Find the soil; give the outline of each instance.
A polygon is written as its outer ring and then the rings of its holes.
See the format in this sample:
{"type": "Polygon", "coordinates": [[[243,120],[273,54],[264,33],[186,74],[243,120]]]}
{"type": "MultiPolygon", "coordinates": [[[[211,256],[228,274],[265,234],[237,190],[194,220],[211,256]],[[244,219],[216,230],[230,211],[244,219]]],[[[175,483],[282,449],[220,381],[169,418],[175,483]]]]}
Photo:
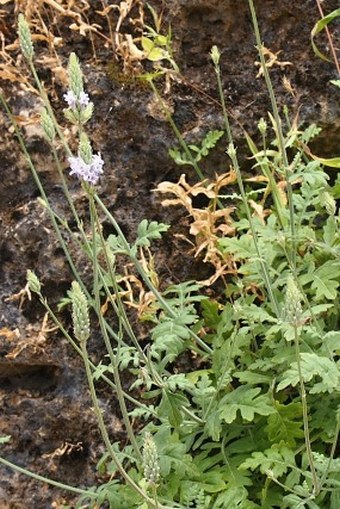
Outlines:
{"type": "MultiPolygon", "coordinates": [[[[1,456],[35,472],[75,486],[88,487],[104,481],[94,468],[104,451],[92,411],[82,363],[66,341],[44,318],[44,310],[34,297],[30,300],[20,291],[26,286],[26,269],[34,270],[42,281],[44,293],[53,309],[71,286],[72,276],[56,239],[46,211],[37,200],[39,193],[6,116],[1,113],[0,127],[2,138],[0,159],[2,176],[0,186],[0,398],[2,411],[0,417],[0,435],[11,435],[10,443],[1,446],[1,456]]],[[[152,191],[163,180],[177,181],[184,168],[175,165],[168,155],[168,149],[178,144],[170,127],[155,106],[153,94],[137,80],[122,78],[121,71],[109,71],[123,64],[115,61],[110,45],[104,44],[99,36],[93,35],[96,59],[89,38],[69,29],[72,19],[54,14],[46,8],[41,14],[47,25],[54,19],[53,31],[63,38],[58,53],[65,69],[69,53],[74,50],[81,60],[87,90],[95,104],[95,114],[88,127],[88,132],[96,150],[100,151],[105,161],[105,175],[99,187],[99,193],[129,239],[133,239],[138,223],[144,218],[161,221],[173,226],[163,240],[156,245],[157,270],[163,285],[188,279],[203,279],[211,275],[211,268],[191,258],[189,245],[173,233],[188,235],[188,220],[183,209],[162,208],[159,196],[152,191]]],[[[239,152],[245,171],[249,169],[242,128],[256,137],[256,123],[271,107],[262,77],[256,78],[258,70],[254,62],[258,60],[247,2],[238,0],[170,0],[150,2],[158,12],[163,11],[163,28],[171,23],[175,56],[181,71],[179,79],[172,82],[164,97],[171,106],[176,124],[187,140],[199,141],[208,130],[222,128],[223,121],[219,107],[214,72],[208,55],[212,45],[217,44],[222,54],[223,86],[239,152]]],[[[301,123],[315,122],[324,129],[313,145],[314,152],[327,157],[338,155],[340,131],[339,92],[329,81],[337,78],[334,64],[317,59],[311,48],[310,33],[319,16],[315,0],[262,0],[256,4],[263,42],[285,65],[274,65],[271,74],[279,105],[287,105],[291,119],[298,116],[301,123]],[[283,77],[290,81],[292,91],[283,82],[283,77]]],[[[52,203],[61,215],[68,215],[58,176],[47,142],[43,140],[36,119],[42,103],[23,83],[2,79],[3,92],[14,114],[21,118],[30,118],[23,127],[28,148],[52,203]]],[[[37,482],[0,465],[0,507],[14,509],[45,509],[62,507],[62,503],[74,504],[75,497],[64,491],[37,482]]],[[[51,71],[44,63],[49,54],[46,43],[37,41],[38,73],[45,83],[59,119],[65,125],[62,115],[64,89],[55,69],[51,71]]],[[[1,29],[8,45],[15,42],[16,1],[2,2],[1,29]]],[[[118,439],[124,439],[114,397],[99,385],[101,402],[110,418],[112,435],[118,439]]],[[[225,147],[221,144],[202,166],[207,176],[226,171],[225,147]]],[[[70,178],[69,183],[72,196],[82,217],[87,220],[86,203],[78,181],[70,178]]],[[[103,6],[94,0],[86,13],[89,23],[100,23],[108,37],[108,28],[96,12],[103,6]]],[[[98,336],[89,346],[92,359],[98,362],[103,349],[98,336]]],[[[22,76],[29,76],[25,64],[15,49],[10,52],[22,76]]],[[[340,48],[340,22],[334,21],[331,26],[335,47],[340,48]]],[[[325,0],[322,7],[327,14],[337,7],[337,1],[325,0]]],[[[139,29],[126,19],[121,28],[122,33],[139,29]]],[[[327,51],[327,39],[321,34],[318,40],[323,50],[327,51]]],[[[61,318],[66,327],[70,327],[70,317],[63,311],[61,318]]],[[[192,184],[197,179],[189,169],[187,178],[192,184]]],[[[130,18],[139,17],[137,5],[130,18]]],[[[141,328],[142,340],[147,340],[147,332],[141,328]]],[[[109,226],[104,224],[105,234],[110,232],[109,226]]],[[[165,95],[163,82],[159,86],[165,95]]]]}

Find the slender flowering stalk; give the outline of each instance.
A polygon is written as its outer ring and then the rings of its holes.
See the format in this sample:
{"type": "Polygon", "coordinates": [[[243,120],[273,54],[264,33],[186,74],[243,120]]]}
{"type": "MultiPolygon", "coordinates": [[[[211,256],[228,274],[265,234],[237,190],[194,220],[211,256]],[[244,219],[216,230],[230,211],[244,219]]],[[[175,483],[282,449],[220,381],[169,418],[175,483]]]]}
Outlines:
{"type": "Polygon", "coordinates": [[[295,353],[298,373],[303,416],[304,433],[306,450],[307,455],[312,476],[313,486],[312,497],[318,494],[320,490],[320,484],[315,467],[310,437],[309,421],[307,399],[301,363],[299,328],[302,324],[301,318],[303,313],[302,303],[302,295],[296,284],[293,276],[289,276],[287,280],[287,285],[285,303],[285,320],[292,325],[294,329],[295,353]]]}

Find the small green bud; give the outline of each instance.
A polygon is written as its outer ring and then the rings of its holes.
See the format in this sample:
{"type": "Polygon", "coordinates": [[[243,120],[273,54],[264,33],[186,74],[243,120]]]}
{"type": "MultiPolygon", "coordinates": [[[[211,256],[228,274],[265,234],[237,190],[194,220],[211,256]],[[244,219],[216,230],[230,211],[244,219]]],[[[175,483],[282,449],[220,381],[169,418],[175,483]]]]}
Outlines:
{"type": "Polygon", "coordinates": [[[294,278],[291,275],[287,280],[286,294],[285,303],[285,320],[293,325],[297,325],[301,320],[303,310],[301,304],[302,296],[299,290],[296,285],[294,278]]]}
{"type": "Polygon", "coordinates": [[[148,432],[146,432],[144,437],[143,450],[143,463],[144,477],[149,483],[153,485],[157,485],[160,477],[160,471],[158,454],[156,445],[151,434],[148,432]]]}
{"type": "Polygon", "coordinates": [[[262,136],[264,136],[266,134],[267,128],[267,123],[263,117],[261,117],[260,121],[258,123],[258,128],[262,136]]]}
{"type": "Polygon", "coordinates": [[[91,118],[93,114],[94,106],[92,102],[90,102],[84,109],[80,111],[79,116],[79,122],[83,125],[88,122],[91,118]]]}
{"type": "Polygon", "coordinates": [[[72,303],[72,317],[74,333],[79,342],[86,342],[89,337],[90,333],[90,325],[89,318],[88,305],[86,297],[81,288],[78,282],[74,281],[72,284],[72,288],[69,293],[72,303]]]}
{"type": "Polygon", "coordinates": [[[75,53],[71,53],[69,59],[68,70],[69,82],[70,90],[74,93],[77,98],[84,90],[83,80],[83,76],[80,65],[79,60],[75,53]]]}
{"type": "Polygon", "coordinates": [[[236,149],[233,143],[231,142],[228,147],[227,152],[227,153],[231,159],[234,159],[236,156],[236,149]]]}
{"type": "Polygon", "coordinates": [[[320,202],[330,216],[334,216],[336,212],[336,202],[333,196],[327,191],[323,191],[321,194],[320,198],[320,202]]]}
{"type": "Polygon", "coordinates": [[[34,54],[34,50],[29,26],[23,14],[21,12],[18,17],[18,32],[20,45],[22,53],[27,60],[32,60],[34,54]]]}
{"type": "Polygon", "coordinates": [[[79,114],[77,111],[70,109],[64,109],[63,112],[66,119],[73,124],[78,125],[79,123],[79,114]]]}
{"type": "Polygon", "coordinates": [[[43,109],[41,113],[41,125],[44,132],[49,141],[52,142],[54,139],[56,134],[54,122],[53,121],[46,109],[43,109]]]}
{"type": "Polygon", "coordinates": [[[73,110],[69,108],[63,110],[64,115],[67,120],[73,124],[77,125],[81,124],[82,125],[86,124],[91,118],[93,113],[93,109],[94,109],[93,103],[90,103],[85,109],[79,110],[73,110]]]}
{"type": "Polygon", "coordinates": [[[29,270],[27,270],[27,274],[26,276],[28,284],[29,290],[34,293],[40,294],[41,292],[41,284],[37,276],[33,271],[29,270]]]}
{"type": "Polygon", "coordinates": [[[93,154],[91,145],[90,141],[88,137],[85,133],[81,133],[78,154],[81,159],[87,164],[91,164],[93,159],[93,154]]]}
{"type": "Polygon", "coordinates": [[[48,209],[48,205],[46,201],[43,198],[39,197],[38,196],[37,201],[39,204],[40,205],[44,208],[48,209]]]}
{"type": "Polygon", "coordinates": [[[215,44],[211,49],[210,56],[213,63],[216,67],[219,65],[221,54],[217,46],[215,44]]]}

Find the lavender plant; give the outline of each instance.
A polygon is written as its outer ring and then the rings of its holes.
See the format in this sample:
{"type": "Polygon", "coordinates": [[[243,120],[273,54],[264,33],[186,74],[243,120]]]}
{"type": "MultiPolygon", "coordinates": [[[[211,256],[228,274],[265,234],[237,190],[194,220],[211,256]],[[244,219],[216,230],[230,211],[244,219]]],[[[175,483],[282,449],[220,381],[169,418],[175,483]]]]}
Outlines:
{"type": "MultiPolygon", "coordinates": [[[[77,488],[37,475],[0,457],[0,463],[43,481],[81,495],[76,507],[104,507],[130,509],[193,507],[204,509],[271,509],[282,508],[337,509],[340,498],[338,461],[335,457],[340,425],[339,370],[339,307],[337,293],[340,282],[340,219],[334,198],[338,192],[319,161],[311,157],[306,145],[319,132],[315,125],[303,130],[283,125],[261,49],[260,37],[253,2],[249,0],[264,75],[272,103],[274,140],[266,120],[261,119],[258,126],[263,146],[259,149],[249,135],[247,139],[255,170],[263,173],[254,188],[243,176],[222,90],[219,49],[214,47],[211,54],[224,116],[224,132],[215,130],[196,146],[188,145],[167,111],[168,119],[178,135],[181,150],[175,149],[170,153],[179,164],[193,166],[198,176],[203,177],[198,164],[225,134],[228,160],[236,176],[239,192],[226,193],[232,179],[226,179],[225,192],[205,180],[200,185],[211,201],[201,216],[200,228],[205,229],[217,207],[225,208],[232,197],[238,204],[229,215],[218,214],[219,227],[206,247],[222,259],[229,278],[224,291],[212,300],[197,281],[185,281],[161,291],[156,278],[145,262],[147,252],[169,226],[145,219],[139,224],[135,242],[129,243],[114,217],[97,194],[97,186],[105,174],[105,165],[100,153],[94,153],[84,127],[93,114],[94,106],[85,90],[80,64],[75,54],[71,54],[68,67],[69,89],[63,96],[68,106],[64,111],[66,119],[78,128],[78,152],[75,156],[68,146],[35,70],[33,60],[34,50],[25,18],[19,16],[20,44],[44,102],[41,118],[43,130],[50,143],[68,204],[79,231],[75,234],[68,227],[68,222],[54,211],[27,151],[23,137],[5,101],[1,100],[15,127],[17,136],[41,193],[41,202],[47,210],[75,279],[64,303],[72,306],[73,334],[69,333],[44,297],[42,285],[34,272],[27,271],[28,285],[83,361],[94,411],[106,451],[98,465],[98,473],[110,475],[110,480],[92,489],[77,488]],[[152,297],[146,316],[152,323],[150,343],[147,351],[142,348],[130,323],[122,297],[121,277],[117,268],[120,257],[127,257],[152,297]],[[126,444],[114,443],[98,400],[96,384],[99,379],[109,385],[118,401],[127,439],[126,444]],[[70,176],[78,179],[89,204],[90,236],[80,220],[54,147],[56,137],[62,141],[68,159],[70,176]],[[87,257],[92,269],[92,289],[86,287],[63,235],[64,231],[87,257]],[[110,362],[94,365],[87,351],[93,332],[98,327],[110,362]],[[143,394],[138,400],[122,389],[122,370],[129,370],[135,388],[143,394]],[[118,325],[115,329],[101,310],[104,299],[110,304],[118,325]],[[106,238],[101,227],[100,215],[109,221],[115,232],[106,238]],[[195,359],[188,369],[179,369],[187,358],[195,359]],[[228,216],[231,224],[220,224],[228,216]]],[[[197,189],[186,186],[186,203],[197,189]]],[[[173,183],[171,190],[180,197],[183,189],[173,183]]],[[[152,76],[148,77],[151,87],[160,99],[152,76]]]]}

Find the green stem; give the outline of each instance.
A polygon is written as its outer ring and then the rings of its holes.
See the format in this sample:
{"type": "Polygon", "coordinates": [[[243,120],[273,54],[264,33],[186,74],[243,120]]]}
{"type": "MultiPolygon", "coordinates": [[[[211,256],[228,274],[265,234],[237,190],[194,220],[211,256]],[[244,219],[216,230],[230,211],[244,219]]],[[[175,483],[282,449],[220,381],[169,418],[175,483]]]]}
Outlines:
{"type": "Polygon", "coordinates": [[[182,405],[181,404],[181,409],[186,416],[190,418],[197,423],[201,425],[205,425],[205,421],[196,415],[192,412],[186,407],[182,405]]]}
{"type": "Polygon", "coordinates": [[[70,255],[65,242],[63,238],[58,224],[55,218],[53,213],[51,213],[51,209],[48,198],[41,183],[40,179],[30,156],[26,148],[22,135],[18,126],[2,94],[0,94],[0,100],[14,128],[21,149],[26,159],[33,176],[34,180],[43,199],[46,204],[50,217],[52,224],[57,236],[58,241],[60,244],[64,252],[70,267],[75,277],[79,278],[76,268],[70,255]]]}
{"type": "MultiPolygon", "coordinates": [[[[339,78],[340,76],[340,66],[337,55],[337,52],[335,48],[333,43],[333,39],[328,26],[327,24],[324,28],[327,35],[330,50],[339,78]]],[[[321,0],[316,0],[316,1],[321,18],[324,18],[324,14],[323,9],[321,5],[321,0]]]]}
{"type": "Polygon", "coordinates": [[[112,269],[112,265],[110,262],[107,244],[104,239],[97,212],[95,210],[96,216],[97,231],[100,237],[101,245],[103,251],[108,272],[117,302],[115,302],[110,291],[105,278],[100,267],[99,268],[99,272],[101,283],[103,284],[105,291],[116,314],[120,322],[122,322],[124,328],[138,352],[141,358],[147,365],[148,359],[140,345],[132,328],[126,313],[124,305],[123,305],[115,273],[112,269]]]}
{"type": "Polygon", "coordinates": [[[221,76],[221,69],[219,63],[214,66],[215,70],[217,79],[218,91],[222,107],[223,116],[227,137],[228,144],[233,143],[233,138],[229,120],[229,117],[227,112],[225,100],[222,83],[221,76]]]}
{"type": "Polygon", "coordinates": [[[330,455],[328,461],[327,466],[321,478],[320,483],[320,490],[321,492],[321,488],[326,480],[329,471],[333,460],[338,442],[340,427],[340,417],[338,414],[337,416],[337,422],[333,441],[330,455]]]}
{"type": "Polygon", "coordinates": [[[158,486],[154,485],[152,487],[153,496],[155,504],[155,509],[159,509],[158,497],[157,492],[157,487],[158,486]]]}
{"type": "MultiPolygon", "coordinates": [[[[197,175],[201,181],[205,181],[205,176],[193,156],[186,142],[182,136],[168,109],[165,104],[152,80],[149,80],[150,85],[158,100],[160,104],[164,114],[166,118],[174,132],[177,139],[181,147],[187,156],[188,160],[195,170],[197,175]]],[[[219,208],[222,209],[225,207],[219,198],[217,197],[216,202],[219,208]]]]}
{"type": "MultiPolygon", "coordinates": [[[[118,309],[113,300],[108,288],[104,276],[101,277],[101,281],[105,288],[106,292],[119,320],[123,319],[124,321],[123,326],[128,333],[140,355],[148,368],[148,371],[156,386],[162,384],[162,381],[152,367],[151,361],[141,348],[133,331],[125,312],[124,306],[122,305],[116,280],[112,270],[107,251],[107,247],[102,234],[98,219],[98,215],[96,214],[97,227],[100,236],[106,262],[109,269],[110,277],[114,289],[118,304],[118,309]]],[[[181,406],[182,412],[199,424],[204,424],[204,421],[188,410],[185,406],[181,406]]]]}
{"type": "Polygon", "coordinates": [[[69,491],[78,494],[87,496],[93,498],[97,498],[98,494],[90,490],[85,490],[68,485],[62,483],[37,474],[25,468],[19,466],[1,457],[0,458],[0,463],[16,471],[34,479],[51,485],[61,489],[69,491]]]}
{"type": "MultiPolygon", "coordinates": [[[[81,286],[89,301],[92,302],[92,299],[83,282],[80,277],[71,257],[66,244],[63,238],[57,221],[57,217],[51,207],[47,196],[42,185],[38,174],[34,166],[29,153],[26,148],[22,135],[16,122],[2,94],[0,92],[0,100],[13,126],[21,149],[26,159],[32,173],[33,177],[47,209],[58,240],[63,250],[72,272],[74,276],[81,286]]],[[[47,304],[42,295],[39,296],[42,303],[46,308],[52,318],[58,326],[61,331],[79,354],[81,354],[81,350],[77,346],[70,337],[47,304]]],[[[129,395],[125,394],[125,397],[138,406],[147,409],[149,408],[140,403],[129,395]]],[[[113,337],[118,341],[118,337],[114,333],[107,323],[106,326],[113,337]]],[[[107,377],[103,376],[102,377],[105,381],[111,385],[113,384],[107,377]]],[[[96,313],[99,314],[101,313],[95,308],[96,313]]],[[[93,369],[96,369],[96,365],[92,365],[93,369]]],[[[59,220],[63,222],[61,218],[59,220]]],[[[115,390],[117,390],[114,385],[115,390]]]]}
{"type": "Polygon", "coordinates": [[[301,398],[303,417],[304,433],[306,450],[309,464],[311,471],[313,483],[313,495],[318,495],[320,491],[319,482],[316,472],[314,463],[312,450],[311,445],[309,428],[308,415],[308,410],[306,392],[303,377],[301,364],[300,349],[298,333],[298,326],[296,322],[294,324],[294,331],[295,349],[298,372],[301,398]]]}
{"type": "Polygon", "coordinates": [[[95,204],[92,193],[89,196],[90,211],[92,232],[93,261],[93,279],[95,302],[95,307],[98,311],[98,315],[100,326],[113,370],[113,374],[116,387],[116,392],[123,420],[127,434],[136,454],[138,460],[142,463],[142,456],[133,431],[128,414],[122,389],[117,360],[112,348],[107,332],[106,325],[102,316],[98,281],[99,275],[97,253],[96,214],[95,204]]]}
{"type": "MultiPolygon", "coordinates": [[[[112,215],[107,209],[101,200],[98,195],[94,195],[94,199],[110,221],[117,233],[123,245],[125,251],[133,263],[136,269],[142,278],[144,282],[157,299],[163,310],[167,312],[170,317],[177,318],[177,314],[163,297],[159,291],[155,288],[143,267],[133,252],[117,222],[112,215]]],[[[203,341],[188,327],[188,331],[190,335],[204,351],[210,354],[212,353],[212,349],[203,341]]]]}
{"type": "MultiPolygon", "coordinates": [[[[71,231],[66,221],[61,218],[52,210],[48,200],[47,203],[44,200],[44,205],[48,210],[50,215],[52,215],[65,229],[77,244],[80,250],[84,251],[84,247],[81,243],[77,236],[71,231]]],[[[87,289],[82,281],[78,272],[73,273],[81,286],[91,306],[98,315],[98,312],[94,305],[93,300],[87,289]]],[[[86,246],[85,252],[91,262],[92,262],[92,252],[91,247],[88,241],[84,230],[80,226],[82,237],[86,246]]],[[[111,302],[112,301],[112,297],[110,293],[103,274],[101,270],[99,270],[100,279],[111,302]]],[[[120,339],[116,333],[112,329],[109,324],[105,321],[106,326],[109,333],[116,342],[120,342],[120,339]]],[[[128,320],[125,324],[125,328],[132,340],[131,333],[133,334],[130,324],[127,326],[128,320]]],[[[67,248],[65,243],[64,253],[67,248]]],[[[113,306],[116,311],[115,304],[113,306]]]]}
{"type": "Polygon", "coordinates": [[[148,81],[152,90],[154,93],[160,105],[164,115],[169,123],[175,134],[181,147],[187,156],[188,160],[195,170],[197,175],[202,182],[205,178],[205,177],[202,171],[193,157],[191,152],[182,136],[175,123],[170,113],[153,82],[152,79],[148,81]]]}
{"type": "Polygon", "coordinates": [[[270,99],[276,126],[279,147],[282,157],[288,197],[290,220],[290,225],[292,240],[292,263],[295,268],[296,265],[296,236],[294,216],[293,194],[290,179],[289,163],[282,129],[282,125],[277,103],[270,77],[262,49],[262,43],[255,9],[253,0],[248,0],[252,19],[257,47],[266,84],[270,99]]]}
{"type": "Polygon", "coordinates": [[[273,308],[275,313],[278,318],[280,317],[280,310],[272,288],[272,286],[268,270],[266,265],[261,254],[258,242],[257,232],[256,232],[248,202],[238,161],[236,155],[232,154],[230,155],[232,163],[236,172],[238,184],[242,198],[243,203],[245,207],[246,213],[250,228],[257,257],[259,261],[261,274],[263,279],[273,308]]]}
{"type": "Polygon", "coordinates": [[[39,176],[33,163],[29,153],[27,150],[23,137],[8,105],[2,94],[0,92],[0,100],[13,126],[21,149],[25,157],[31,171],[34,180],[37,186],[43,200],[48,213],[59,243],[63,250],[71,270],[74,276],[81,286],[82,289],[85,293],[90,303],[91,302],[91,298],[82,280],[81,279],[61,233],[57,218],[64,224],[66,223],[55,214],[50,204],[39,176]]]}
{"type": "Polygon", "coordinates": [[[118,471],[128,485],[148,503],[155,507],[154,501],[148,497],[144,491],[134,481],[125,470],[112,446],[107,430],[103,417],[102,411],[99,406],[98,400],[93,380],[88,356],[86,346],[86,342],[81,342],[80,346],[81,346],[90,393],[94,410],[102,437],[108,452],[110,455],[118,471]]]}
{"type": "Polygon", "coordinates": [[[144,352],[139,344],[126,314],[124,306],[122,302],[118,286],[115,275],[113,272],[108,253],[107,244],[104,239],[99,222],[98,214],[96,212],[96,222],[106,263],[110,277],[110,280],[114,290],[117,302],[116,304],[109,289],[105,278],[99,265],[98,268],[101,282],[105,289],[106,293],[115,312],[120,324],[122,323],[123,327],[132,341],[140,356],[140,358],[146,365],[153,381],[157,386],[163,382],[153,368],[151,360],[144,352]]]}
{"type": "Polygon", "coordinates": [[[49,99],[45,90],[36,71],[34,64],[32,60],[29,61],[29,66],[39,91],[41,97],[48,112],[48,113],[53,121],[57,133],[68,156],[72,156],[72,153],[65,138],[57,121],[50,103],[49,99]]]}
{"type": "Polygon", "coordinates": [[[295,495],[300,495],[295,490],[286,485],[281,482],[276,478],[272,475],[269,475],[269,473],[267,473],[267,479],[274,482],[275,483],[286,491],[287,491],[295,495]]]}
{"type": "Polygon", "coordinates": [[[74,276],[81,286],[82,289],[85,293],[90,303],[91,302],[91,298],[82,280],[81,279],[61,233],[57,218],[64,224],[66,223],[54,213],[39,176],[33,163],[29,153],[27,150],[23,137],[8,105],[2,94],[0,92],[0,100],[14,128],[17,139],[31,171],[34,180],[37,186],[45,206],[47,210],[59,243],[63,250],[71,270],[74,276]]]}
{"type": "Polygon", "coordinates": [[[77,225],[78,230],[80,231],[85,244],[88,245],[87,237],[83,229],[82,224],[79,217],[74,205],[73,201],[70,195],[66,180],[63,172],[57,152],[53,144],[51,142],[51,148],[54,159],[61,182],[62,183],[63,191],[77,225]]]}
{"type": "Polygon", "coordinates": [[[241,173],[236,151],[234,147],[233,138],[228,115],[226,107],[222,84],[220,68],[219,64],[214,65],[217,78],[218,90],[222,107],[224,121],[229,145],[232,149],[232,151],[229,155],[236,173],[238,183],[243,203],[245,207],[248,220],[251,229],[255,250],[260,264],[260,268],[265,285],[274,310],[277,317],[280,317],[279,307],[273,292],[269,274],[260,252],[257,236],[253,222],[246,194],[244,187],[241,173]]]}
{"type": "MultiPolygon", "coordinates": [[[[41,303],[45,308],[54,322],[67,340],[78,354],[82,357],[82,350],[78,345],[67,332],[55,314],[41,294],[39,294],[39,298],[41,303]]],[[[158,417],[156,412],[151,409],[128,394],[123,392],[124,397],[136,406],[141,408],[151,413],[154,417],[158,417]]],[[[105,374],[100,374],[100,378],[111,387],[113,388],[116,393],[117,389],[115,385],[105,374]]],[[[90,361],[90,366],[93,371],[97,371],[97,366],[90,361]]]]}

